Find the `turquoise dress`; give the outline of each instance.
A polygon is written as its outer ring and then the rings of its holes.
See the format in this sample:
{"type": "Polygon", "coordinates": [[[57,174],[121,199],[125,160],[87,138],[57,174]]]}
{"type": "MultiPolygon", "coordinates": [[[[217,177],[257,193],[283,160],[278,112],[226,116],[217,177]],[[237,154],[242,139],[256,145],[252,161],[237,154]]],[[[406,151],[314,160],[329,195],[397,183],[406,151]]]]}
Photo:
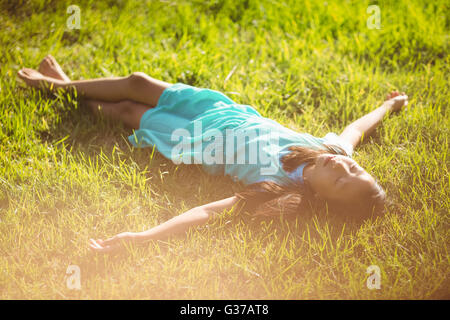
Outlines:
{"type": "Polygon", "coordinates": [[[177,164],[200,164],[209,173],[215,175],[229,175],[236,181],[240,181],[246,185],[263,181],[272,181],[281,185],[292,185],[301,181],[303,166],[294,172],[289,174],[282,169],[280,161],[281,157],[289,152],[288,148],[292,146],[301,146],[316,149],[324,149],[324,144],[341,147],[350,157],[353,151],[351,144],[341,139],[333,132],[321,138],[305,133],[299,133],[289,129],[270,119],[263,117],[251,106],[238,104],[218,91],[190,86],[178,82],[164,90],[156,107],[148,110],[142,116],[139,129],[129,136],[130,143],[137,147],[155,147],[163,155],[177,164]]]}

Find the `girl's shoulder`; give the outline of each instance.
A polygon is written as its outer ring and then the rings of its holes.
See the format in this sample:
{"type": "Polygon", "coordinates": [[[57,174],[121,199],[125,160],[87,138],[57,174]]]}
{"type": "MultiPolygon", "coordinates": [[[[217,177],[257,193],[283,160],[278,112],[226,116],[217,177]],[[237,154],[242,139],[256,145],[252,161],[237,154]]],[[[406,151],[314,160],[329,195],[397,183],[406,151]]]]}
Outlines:
{"type": "MultiPolygon", "coordinates": [[[[323,137],[324,141],[324,143],[331,147],[336,146],[344,150],[347,156],[352,156],[354,150],[352,144],[351,144],[337,135],[336,133],[332,132],[330,132],[323,137]]],[[[337,148],[335,151],[339,154],[343,153],[337,148]]]]}

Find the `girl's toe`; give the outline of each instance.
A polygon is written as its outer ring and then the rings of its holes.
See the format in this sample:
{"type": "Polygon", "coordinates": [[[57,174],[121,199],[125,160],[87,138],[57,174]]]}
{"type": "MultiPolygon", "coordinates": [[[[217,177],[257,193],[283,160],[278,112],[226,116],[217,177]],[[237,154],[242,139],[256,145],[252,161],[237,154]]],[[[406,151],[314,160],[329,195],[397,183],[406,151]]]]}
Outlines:
{"type": "Polygon", "coordinates": [[[47,55],[46,60],[50,65],[54,66],[55,62],[54,64],[54,60],[53,57],[49,56],[48,57],[47,55]]]}
{"type": "Polygon", "coordinates": [[[30,73],[28,69],[27,71],[27,68],[22,68],[24,69],[19,70],[18,74],[23,78],[28,78],[30,77],[30,73]]]}

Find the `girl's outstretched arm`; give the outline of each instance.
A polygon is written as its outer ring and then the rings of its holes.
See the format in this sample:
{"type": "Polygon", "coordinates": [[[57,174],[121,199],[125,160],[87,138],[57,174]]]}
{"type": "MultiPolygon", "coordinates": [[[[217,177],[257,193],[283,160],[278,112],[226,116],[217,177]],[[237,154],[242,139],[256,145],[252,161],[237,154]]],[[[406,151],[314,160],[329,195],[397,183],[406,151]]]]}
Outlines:
{"type": "Polygon", "coordinates": [[[340,137],[352,144],[354,148],[360,143],[362,139],[371,134],[375,129],[381,122],[387,112],[399,111],[402,107],[407,105],[408,101],[408,97],[403,93],[401,94],[395,91],[388,95],[386,101],[379,107],[373,111],[357,120],[352,123],[345,128],[340,137]]]}
{"type": "Polygon", "coordinates": [[[99,252],[110,252],[119,248],[122,242],[140,243],[150,240],[157,240],[164,239],[171,235],[186,231],[191,227],[205,224],[211,217],[215,217],[226,210],[232,208],[240,200],[235,196],[207,204],[193,208],[157,226],[145,231],[136,233],[130,232],[124,232],[106,240],[98,239],[99,240],[90,239],[89,247],[94,251],[99,252]]]}

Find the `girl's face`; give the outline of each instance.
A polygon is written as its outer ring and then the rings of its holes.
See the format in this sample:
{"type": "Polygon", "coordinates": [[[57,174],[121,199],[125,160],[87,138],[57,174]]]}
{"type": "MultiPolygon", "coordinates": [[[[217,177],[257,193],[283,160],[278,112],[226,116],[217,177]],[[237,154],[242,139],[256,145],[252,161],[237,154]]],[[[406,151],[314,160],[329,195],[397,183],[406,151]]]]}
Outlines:
{"type": "Polygon", "coordinates": [[[355,161],[348,157],[340,155],[324,154],[318,157],[315,163],[305,168],[304,177],[316,194],[321,198],[325,200],[336,200],[342,202],[349,202],[356,199],[359,195],[370,190],[375,182],[372,176],[359,166],[355,161]]]}

